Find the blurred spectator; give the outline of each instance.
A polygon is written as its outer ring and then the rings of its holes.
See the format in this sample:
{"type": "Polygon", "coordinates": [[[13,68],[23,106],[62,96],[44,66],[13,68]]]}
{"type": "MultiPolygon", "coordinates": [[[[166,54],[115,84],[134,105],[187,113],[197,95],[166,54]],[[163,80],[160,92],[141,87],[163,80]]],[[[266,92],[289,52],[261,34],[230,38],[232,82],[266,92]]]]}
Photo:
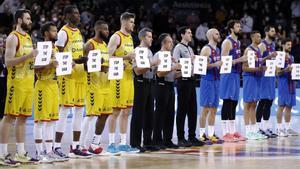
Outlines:
{"type": "Polygon", "coordinates": [[[205,22],[201,24],[197,27],[195,34],[196,39],[199,41],[201,47],[202,46],[203,46],[207,41],[206,33],[208,30],[209,29],[207,23],[205,22]]]}
{"type": "Polygon", "coordinates": [[[250,33],[252,31],[253,27],[253,18],[250,16],[249,16],[247,12],[245,12],[243,18],[241,20],[242,32],[246,33],[250,33]]]}
{"type": "Polygon", "coordinates": [[[299,18],[300,16],[300,0],[293,0],[291,4],[291,7],[290,8],[292,12],[292,17],[295,18],[299,18]]]}

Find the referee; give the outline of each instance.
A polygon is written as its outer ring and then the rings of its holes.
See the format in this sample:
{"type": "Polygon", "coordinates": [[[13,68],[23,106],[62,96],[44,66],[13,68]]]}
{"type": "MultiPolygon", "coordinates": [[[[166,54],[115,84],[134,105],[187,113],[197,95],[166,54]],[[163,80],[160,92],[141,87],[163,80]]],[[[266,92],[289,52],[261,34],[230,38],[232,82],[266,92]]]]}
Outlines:
{"type": "MultiPolygon", "coordinates": [[[[156,81],[154,86],[155,104],[154,122],[153,137],[153,142],[156,146],[158,148],[162,150],[167,148],[171,148],[175,149],[179,147],[172,142],[172,141],[175,111],[175,100],[174,83],[177,70],[180,70],[181,67],[180,64],[172,62],[172,67],[170,71],[156,71],[156,81]]],[[[160,51],[171,51],[173,48],[173,41],[170,34],[163,33],[159,36],[158,40],[161,45],[160,51]]],[[[158,61],[159,55],[159,51],[154,55],[154,59],[158,61]]]]}
{"type": "Polygon", "coordinates": [[[148,28],[144,28],[139,32],[138,36],[141,42],[139,46],[135,50],[139,48],[143,47],[148,49],[148,58],[150,61],[150,68],[138,68],[135,60],[133,61],[134,79],[134,102],[132,114],[130,134],[130,145],[134,148],[140,149],[140,152],[160,150],[155,148],[152,144],[153,119],[154,107],[154,97],[152,91],[153,83],[153,79],[154,75],[151,67],[156,66],[160,61],[153,61],[153,54],[149,48],[152,44],[153,39],[152,38],[152,30],[148,28]],[[142,132],[143,134],[143,147],[141,146],[142,132]]]}
{"type": "MultiPolygon", "coordinates": [[[[201,146],[205,144],[198,140],[195,133],[197,124],[197,107],[195,79],[192,74],[192,77],[188,78],[181,77],[177,78],[177,91],[178,95],[177,100],[178,106],[176,118],[178,145],[180,147],[201,146]],[[184,129],[185,127],[185,119],[187,115],[188,121],[188,140],[185,139],[184,129]]],[[[192,33],[190,27],[184,26],[179,28],[178,33],[179,37],[181,38],[181,42],[176,45],[173,52],[173,55],[178,62],[181,58],[193,58],[194,54],[193,49],[187,44],[192,41],[192,33]]]]}

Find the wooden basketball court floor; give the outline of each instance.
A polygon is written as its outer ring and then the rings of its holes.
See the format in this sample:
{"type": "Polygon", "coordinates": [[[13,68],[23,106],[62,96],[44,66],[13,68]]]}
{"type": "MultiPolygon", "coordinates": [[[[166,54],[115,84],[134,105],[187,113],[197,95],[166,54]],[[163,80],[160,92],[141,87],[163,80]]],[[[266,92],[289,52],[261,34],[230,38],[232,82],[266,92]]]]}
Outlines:
{"type": "MultiPolygon", "coordinates": [[[[232,169],[255,169],[259,168],[266,169],[300,169],[300,137],[288,137],[286,138],[280,138],[256,141],[250,141],[234,143],[226,143],[218,145],[204,146],[199,148],[195,147],[183,149],[162,151],[153,153],[133,154],[123,154],[120,156],[96,156],[91,159],[73,159],[66,162],[49,164],[27,165],[22,165],[17,168],[26,169],[97,169],[178,169],[190,169],[194,168],[209,169],[221,169],[225,168],[232,169]]],[[[33,122],[28,120],[26,131],[26,150],[28,150],[30,155],[33,155],[35,151],[32,128],[33,128],[33,122]]],[[[71,143],[70,120],[63,141],[63,148],[66,152],[70,143],[71,143]]],[[[298,131],[299,131],[299,117],[293,117],[292,127],[298,131]]],[[[9,148],[9,150],[12,154],[15,150],[13,134],[11,134],[9,148]]],[[[107,138],[102,138],[105,147],[107,145],[107,138]]],[[[106,132],[103,137],[107,137],[107,129],[105,129],[106,132]]],[[[220,129],[216,131],[220,134],[220,129]]],[[[176,131],[174,131],[174,136],[176,135],[176,131]]],[[[219,124],[216,129],[220,128],[219,124]]],[[[174,138],[175,144],[177,142],[174,138]]],[[[4,168],[2,165],[0,168],[4,168]]]]}

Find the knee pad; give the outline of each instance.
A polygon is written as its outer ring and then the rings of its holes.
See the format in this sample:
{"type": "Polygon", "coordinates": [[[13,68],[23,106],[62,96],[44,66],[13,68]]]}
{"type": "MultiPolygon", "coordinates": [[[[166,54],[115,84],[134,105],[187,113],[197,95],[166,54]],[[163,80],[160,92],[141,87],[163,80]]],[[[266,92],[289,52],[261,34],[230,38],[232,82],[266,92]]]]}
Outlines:
{"type": "Polygon", "coordinates": [[[73,114],[72,127],[73,125],[73,131],[81,131],[81,126],[83,119],[83,115],[84,107],[75,107],[73,114]]]}
{"type": "Polygon", "coordinates": [[[64,133],[67,123],[68,110],[70,109],[63,107],[61,107],[61,110],[59,114],[59,119],[56,123],[56,132],[59,132],[64,133]]]}
{"type": "Polygon", "coordinates": [[[34,139],[37,140],[42,140],[42,136],[43,132],[41,131],[43,131],[44,123],[42,122],[38,122],[34,123],[34,133],[33,131],[34,135],[34,139]]]}
{"type": "Polygon", "coordinates": [[[54,136],[53,129],[54,131],[55,122],[47,122],[45,125],[45,133],[44,137],[45,135],[45,140],[53,140],[54,136]]]}

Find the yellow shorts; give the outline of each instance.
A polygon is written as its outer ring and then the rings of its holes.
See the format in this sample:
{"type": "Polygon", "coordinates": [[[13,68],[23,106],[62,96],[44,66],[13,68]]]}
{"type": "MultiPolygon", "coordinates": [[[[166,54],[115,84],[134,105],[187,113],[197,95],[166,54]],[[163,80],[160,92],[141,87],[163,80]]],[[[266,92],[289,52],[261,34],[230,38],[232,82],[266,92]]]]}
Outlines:
{"type": "Polygon", "coordinates": [[[5,109],[4,114],[7,115],[14,116],[19,117],[17,116],[30,117],[32,114],[33,94],[34,92],[33,85],[32,83],[32,88],[29,87],[30,88],[24,88],[24,85],[29,86],[27,85],[22,83],[7,83],[7,94],[6,98],[5,109]]]}
{"type": "Polygon", "coordinates": [[[34,120],[35,122],[40,121],[53,121],[58,120],[59,106],[59,93],[57,81],[53,80],[46,80],[42,81],[38,80],[36,83],[35,87],[34,96],[34,120]]]}
{"type": "Polygon", "coordinates": [[[126,70],[125,69],[123,79],[119,80],[111,80],[110,85],[112,96],[113,104],[113,108],[118,108],[125,109],[133,106],[134,92],[134,87],[132,71],[126,70]]]}
{"type": "Polygon", "coordinates": [[[99,88],[92,88],[94,89],[89,88],[87,93],[86,108],[86,115],[89,116],[99,116],[105,114],[107,115],[112,114],[112,99],[110,90],[104,92],[103,89],[99,88]]]}
{"type": "Polygon", "coordinates": [[[78,81],[72,78],[59,77],[58,79],[59,83],[59,89],[60,101],[60,105],[66,106],[69,107],[76,106],[81,107],[85,105],[86,91],[86,82],[84,82],[78,81]]]}

